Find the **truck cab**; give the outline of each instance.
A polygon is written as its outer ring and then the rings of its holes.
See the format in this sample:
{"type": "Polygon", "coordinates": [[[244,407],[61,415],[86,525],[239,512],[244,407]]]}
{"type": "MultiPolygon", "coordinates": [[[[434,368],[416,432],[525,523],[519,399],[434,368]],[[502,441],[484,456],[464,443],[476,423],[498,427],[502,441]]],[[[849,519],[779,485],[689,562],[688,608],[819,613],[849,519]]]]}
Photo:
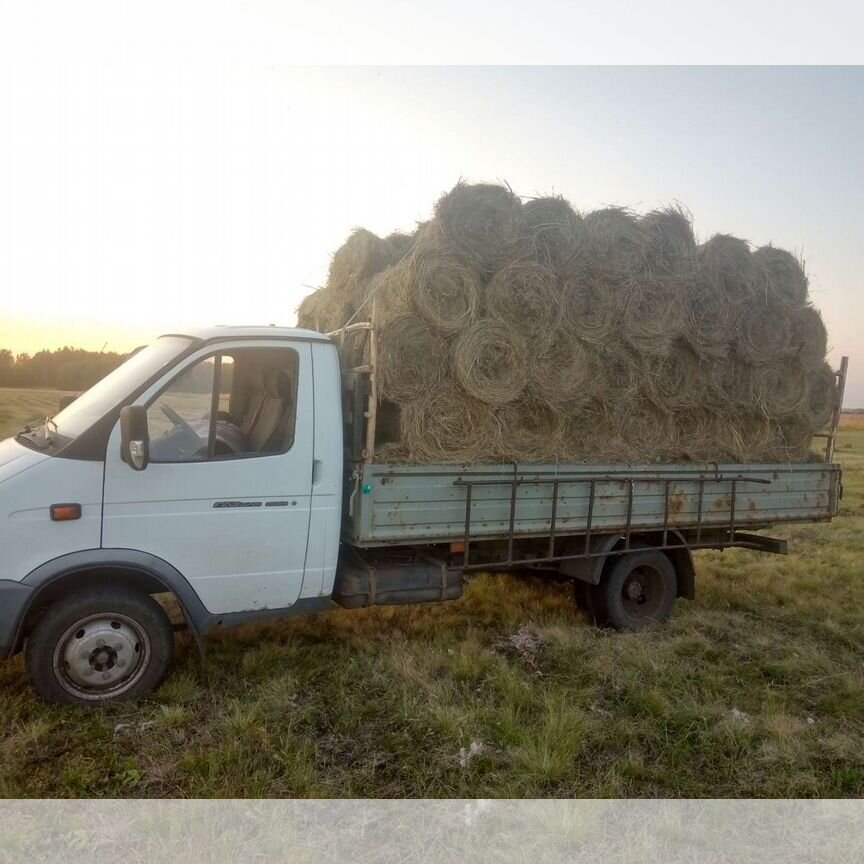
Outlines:
{"type": "Polygon", "coordinates": [[[166,669],[174,638],[152,594],[170,591],[178,599],[189,627],[199,636],[216,626],[328,607],[338,558],[343,474],[343,442],[339,359],[336,346],[326,336],[306,330],[270,327],[218,327],[162,336],[43,424],[30,426],[0,445],[0,543],[5,552],[0,577],[0,653],[6,656],[20,650],[26,638],[29,674],[41,696],[53,701],[89,703],[152,689],[166,669]]]}

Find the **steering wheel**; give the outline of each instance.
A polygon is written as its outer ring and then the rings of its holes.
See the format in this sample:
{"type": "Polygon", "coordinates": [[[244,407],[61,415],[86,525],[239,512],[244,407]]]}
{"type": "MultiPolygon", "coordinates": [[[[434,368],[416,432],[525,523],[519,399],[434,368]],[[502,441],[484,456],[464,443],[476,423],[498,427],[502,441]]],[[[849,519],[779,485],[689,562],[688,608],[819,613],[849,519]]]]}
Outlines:
{"type": "Polygon", "coordinates": [[[175,426],[179,426],[184,430],[190,432],[198,437],[197,434],[191,425],[177,413],[174,409],[167,405],[162,405],[161,410],[165,415],[175,426]]]}

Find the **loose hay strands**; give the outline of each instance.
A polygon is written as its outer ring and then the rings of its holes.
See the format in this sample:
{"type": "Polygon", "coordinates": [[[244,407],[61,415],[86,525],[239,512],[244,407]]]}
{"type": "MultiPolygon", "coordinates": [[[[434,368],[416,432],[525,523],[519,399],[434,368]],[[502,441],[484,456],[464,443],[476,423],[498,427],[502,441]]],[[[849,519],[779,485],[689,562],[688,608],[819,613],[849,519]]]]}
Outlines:
{"type": "Polygon", "coordinates": [[[413,269],[412,299],[417,312],[432,326],[446,335],[453,335],[472,323],[479,307],[482,287],[478,273],[455,256],[419,250],[415,258],[413,269]]]}
{"type": "Polygon", "coordinates": [[[467,396],[451,385],[431,388],[417,398],[402,405],[401,421],[403,440],[412,460],[421,463],[447,462],[452,463],[471,463],[491,461],[492,455],[500,450],[500,429],[489,406],[467,396]]]}
{"type": "Polygon", "coordinates": [[[381,328],[378,348],[379,392],[381,397],[399,403],[417,398],[431,388],[438,387],[447,377],[447,349],[444,343],[419,316],[412,314],[399,315],[381,328]]]}
{"type": "Polygon", "coordinates": [[[577,244],[582,221],[581,217],[562,196],[534,198],[525,203],[522,210],[523,234],[520,245],[524,247],[525,255],[543,265],[556,270],[566,267],[576,257],[578,249],[577,244]]]}
{"type": "Polygon", "coordinates": [[[790,309],[799,308],[806,304],[808,295],[808,280],[801,262],[788,251],[768,245],[761,247],[754,252],[752,257],[755,270],[757,291],[769,302],[783,305],[790,309]]]}
{"type": "Polygon", "coordinates": [[[555,462],[562,451],[566,420],[564,416],[548,404],[532,396],[526,396],[496,411],[500,432],[497,455],[504,461],[528,463],[535,462],[555,462]]]}
{"type": "Polygon", "coordinates": [[[547,342],[563,313],[563,296],[554,271],[536,262],[525,261],[515,263],[498,271],[489,282],[486,289],[486,308],[489,313],[517,330],[532,346],[532,350],[539,350],[547,342]]]}
{"type": "Polygon", "coordinates": [[[596,369],[587,346],[570,330],[559,328],[553,334],[546,349],[541,353],[532,353],[530,360],[530,386],[533,392],[550,407],[560,413],[569,413],[586,402],[595,392],[597,384],[596,369]]]}
{"type": "Polygon", "coordinates": [[[518,197],[505,187],[491,184],[479,184],[471,185],[461,182],[439,200],[435,208],[436,219],[447,247],[483,273],[489,274],[500,268],[512,251],[521,234],[522,205],[518,197]]]}
{"type": "Polygon", "coordinates": [[[527,379],[528,349],[523,338],[513,327],[492,319],[481,319],[465,330],[455,343],[452,358],[452,365],[457,381],[471,397],[490,405],[503,405],[516,399],[524,389],[527,379]]]}

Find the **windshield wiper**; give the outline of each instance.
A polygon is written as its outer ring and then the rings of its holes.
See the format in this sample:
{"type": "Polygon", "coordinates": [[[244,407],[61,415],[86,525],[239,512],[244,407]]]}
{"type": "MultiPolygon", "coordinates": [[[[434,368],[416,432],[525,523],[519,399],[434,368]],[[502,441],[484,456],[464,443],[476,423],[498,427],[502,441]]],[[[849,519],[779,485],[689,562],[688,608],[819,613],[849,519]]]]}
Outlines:
{"type": "Polygon", "coordinates": [[[51,416],[46,416],[44,423],[44,437],[46,442],[50,445],[54,443],[54,440],[49,432],[49,426],[53,426],[53,427],[55,433],[59,430],[56,423],[51,416]]]}

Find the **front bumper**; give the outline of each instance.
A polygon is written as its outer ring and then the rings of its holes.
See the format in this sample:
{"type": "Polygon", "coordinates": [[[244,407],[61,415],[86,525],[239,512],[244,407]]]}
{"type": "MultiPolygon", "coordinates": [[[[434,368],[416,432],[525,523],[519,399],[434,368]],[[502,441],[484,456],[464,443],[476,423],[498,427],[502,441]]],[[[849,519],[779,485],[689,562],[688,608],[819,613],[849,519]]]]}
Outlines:
{"type": "Polygon", "coordinates": [[[20,625],[34,589],[30,586],[10,580],[0,580],[0,659],[4,659],[10,656],[17,650],[19,641],[20,625]]]}

